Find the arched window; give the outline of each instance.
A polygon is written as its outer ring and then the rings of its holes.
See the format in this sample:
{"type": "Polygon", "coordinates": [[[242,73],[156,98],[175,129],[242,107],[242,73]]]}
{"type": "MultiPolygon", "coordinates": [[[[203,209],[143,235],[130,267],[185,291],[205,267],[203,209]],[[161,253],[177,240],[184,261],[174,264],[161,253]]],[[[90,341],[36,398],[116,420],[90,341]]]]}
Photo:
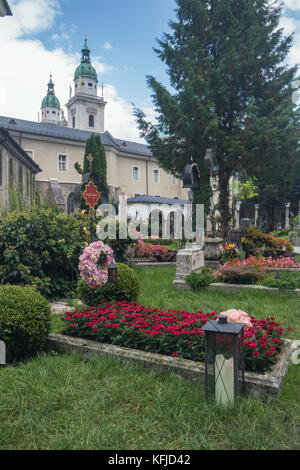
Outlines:
{"type": "Polygon", "coordinates": [[[74,212],[75,208],[74,197],[74,193],[70,193],[67,199],[67,214],[69,215],[74,212]]]}
{"type": "Polygon", "coordinates": [[[89,127],[94,127],[94,117],[95,116],[91,115],[89,117],[89,127]]]}

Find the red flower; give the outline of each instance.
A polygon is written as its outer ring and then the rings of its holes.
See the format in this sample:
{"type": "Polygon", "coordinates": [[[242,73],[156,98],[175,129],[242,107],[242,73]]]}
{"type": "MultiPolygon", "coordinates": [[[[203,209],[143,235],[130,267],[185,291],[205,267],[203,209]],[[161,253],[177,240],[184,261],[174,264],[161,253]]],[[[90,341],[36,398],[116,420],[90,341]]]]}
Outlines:
{"type": "Polygon", "coordinates": [[[178,356],[178,352],[173,352],[172,355],[172,357],[177,357],[178,356]]]}

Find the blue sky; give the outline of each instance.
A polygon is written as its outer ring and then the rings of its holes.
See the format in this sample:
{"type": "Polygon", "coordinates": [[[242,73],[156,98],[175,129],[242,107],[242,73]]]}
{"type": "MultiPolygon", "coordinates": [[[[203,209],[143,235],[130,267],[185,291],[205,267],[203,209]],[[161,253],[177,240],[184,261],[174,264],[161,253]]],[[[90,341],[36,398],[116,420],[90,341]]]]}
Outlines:
{"type": "MultiPolygon", "coordinates": [[[[106,109],[106,128],[116,137],[139,141],[139,134],[132,113],[132,102],[141,107],[153,118],[154,112],[149,90],[146,84],[146,75],[153,75],[164,84],[168,83],[165,67],[153,50],[156,45],[156,40],[169,30],[168,22],[175,17],[175,0],[30,0],[8,0],[14,16],[1,19],[0,38],[0,51],[2,63],[7,65],[0,70],[0,114],[32,120],[37,120],[41,101],[45,95],[50,72],[52,72],[57,96],[63,108],[69,97],[69,87],[73,85],[74,71],[80,60],[80,53],[86,32],[91,51],[93,64],[97,70],[100,84],[104,82],[105,97],[108,102],[106,109]]],[[[290,58],[290,63],[300,62],[300,0],[285,0],[285,9],[281,24],[287,33],[296,32],[294,45],[290,58]]]]}
{"type": "Polygon", "coordinates": [[[118,93],[127,100],[132,100],[141,104],[149,102],[150,94],[147,89],[145,75],[152,74],[165,81],[164,67],[152,49],[157,45],[155,39],[162,36],[163,32],[168,30],[168,21],[175,16],[174,12],[175,6],[174,0],[112,0],[108,2],[103,0],[71,0],[61,2],[62,15],[58,18],[50,31],[46,31],[38,35],[47,48],[51,49],[59,44],[68,52],[77,53],[82,48],[84,35],[88,34],[88,43],[93,56],[97,56],[109,67],[104,74],[99,74],[99,80],[111,83],[118,89],[118,93]],[[55,34],[59,35],[55,42],[51,37],[55,34]],[[63,33],[69,34],[69,38],[64,37],[63,33]]]}

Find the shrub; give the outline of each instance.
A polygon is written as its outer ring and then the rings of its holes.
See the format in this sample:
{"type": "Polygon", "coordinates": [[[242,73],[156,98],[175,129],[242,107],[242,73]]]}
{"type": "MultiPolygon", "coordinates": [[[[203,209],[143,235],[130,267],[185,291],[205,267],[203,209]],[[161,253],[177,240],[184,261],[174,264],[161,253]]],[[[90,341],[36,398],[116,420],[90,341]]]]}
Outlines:
{"type": "Polygon", "coordinates": [[[267,287],[271,287],[278,288],[284,290],[292,290],[299,289],[300,287],[300,273],[294,272],[296,273],[282,272],[279,277],[279,278],[275,275],[274,274],[265,276],[260,283],[260,284],[265,286],[267,287]]]}
{"type": "Polygon", "coordinates": [[[47,336],[50,330],[51,315],[50,306],[46,299],[35,289],[31,287],[26,287],[6,285],[0,287],[0,339],[6,342],[8,361],[19,360],[31,356],[43,349],[45,345],[47,336]]]}
{"type": "Polygon", "coordinates": [[[136,251],[136,256],[139,258],[149,258],[155,253],[166,254],[169,250],[167,246],[159,245],[153,245],[149,243],[145,243],[141,240],[139,240],[138,243],[136,251]]]}
{"type": "Polygon", "coordinates": [[[226,283],[235,284],[256,284],[263,276],[265,272],[263,268],[257,266],[249,265],[244,265],[243,263],[237,264],[230,264],[230,262],[225,265],[218,268],[218,272],[221,277],[221,280],[226,283]]]}
{"type": "Polygon", "coordinates": [[[116,284],[106,283],[101,289],[91,289],[88,284],[79,279],[77,290],[79,297],[85,304],[90,306],[101,305],[102,300],[113,301],[126,301],[130,302],[136,300],[139,292],[139,284],[138,279],[134,271],[129,267],[127,265],[118,263],[118,276],[116,284]]]}
{"type": "Polygon", "coordinates": [[[159,250],[157,251],[153,251],[149,259],[150,262],[176,262],[177,256],[177,251],[168,250],[166,253],[162,252],[159,250]]]}
{"type": "Polygon", "coordinates": [[[211,271],[207,269],[202,269],[204,270],[200,273],[192,273],[188,276],[186,277],[186,281],[189,286],[194,290],[199,290],[208,286],[216,281],[215,277],[212,275],[211,271]]]}
{"type": "Polygon", "coordinates": [[[73,281],[77,282],[78,276],[78,260],[82,250],[82,243],[84,239],[83,229],[84,221],[77,215],[68,216],[55,208],[41,207],[36,206],[34,209],[18,210],[6,215],[0,219],[0,283],[7,284],[27,285],[36,286],[41,293],[47,297],[65,297],[71,290],[73,281]]]}
{"type": "Polygon", "coordinates": [[[254,227],[252,227],[246,230],[245,236],[242,240],[243,249],[246,251],[248,257],[250,255],[256,256],[257,255],[262,255],[276,257],[282,255],[290,255],[293,250],[292,244],[286,240],[282,238],[278,238],[271,235],[266,234],[254,227]]]}

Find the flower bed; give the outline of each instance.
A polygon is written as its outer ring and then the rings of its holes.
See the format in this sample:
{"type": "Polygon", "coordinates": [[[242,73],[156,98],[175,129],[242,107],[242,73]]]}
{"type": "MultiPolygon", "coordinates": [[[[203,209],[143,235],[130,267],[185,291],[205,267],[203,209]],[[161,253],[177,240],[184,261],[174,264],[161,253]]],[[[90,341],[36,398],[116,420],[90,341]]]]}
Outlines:
{"type": "Polygon", "coordinates": [[[251,255],[250,257],[244,260],[239,260],[235,259],[227,262],[224,266],[239,266],[265,268],[291,269],[299,269],[299,265],[290,257],[284,257],[282,256],[277,259],[273,259],[272,257],[264,258],[266,257],[257,256],[255,257],[251,255]]]}
{"type": "Polygon", "coordinates": [[[176,262],[177,252],[172,250],[169,250],[168,246],[156,244],[154,245],[149,243],[145,243],[139,239],[138,244],[136,251],[136,258],[142,259],[146,259],[152,262],[176,262]]]}
{"type": "Polygon", "coordinates": [[[228,261],[225,265],[219,267],[219,269],[213,273],[216,279],[227,283],[238,284],[248,284],[250,285],[255,284],[263,279],[266,274],[266,271],[279,270],[299,270],[299,265],[295,263],[293,259],[289,257],[280,257],[277,259],[251,256],[244,260],[237,260],[237,259],[228,261]]]}
{"type": "MultiPolygon", "coordinates": [[[[65,333],[69,335],[124,347],[139,349],[145,351],[189,359],[200,362],[204,360],[204,334],[201,328],[206,324],[209,319],[217,319],[217,312],[205,313],[200,311],[193,313],[182,311],[155,309],[134,303],[121,302],[109,303],[103,301],[101,307],[94,307],[84,312],[67,313],[62,319],[66,327],[65,333]]],[[[250,317],[252,327],[245,327],[245,348],[246,370],[264,372],[275,363],[277,355],[281,352],[283,344],[283,330],[278,322],[273,317],[265,320],[258,320],[254,317],[250,317]]]]}
{"type": "Polygon", "coordinates": [[[293,252],[293,245],[288,241],[282,238],[278,238],[274,236],[266,234],[262,232],[257,229],[252,227],[246,230],[245,236],[242,240],[243,249],[247,252],[248,255],[262,255],[267,253],[271,256],[275,258],[279,256],[284,256],[289,254],[293,252]]]}

